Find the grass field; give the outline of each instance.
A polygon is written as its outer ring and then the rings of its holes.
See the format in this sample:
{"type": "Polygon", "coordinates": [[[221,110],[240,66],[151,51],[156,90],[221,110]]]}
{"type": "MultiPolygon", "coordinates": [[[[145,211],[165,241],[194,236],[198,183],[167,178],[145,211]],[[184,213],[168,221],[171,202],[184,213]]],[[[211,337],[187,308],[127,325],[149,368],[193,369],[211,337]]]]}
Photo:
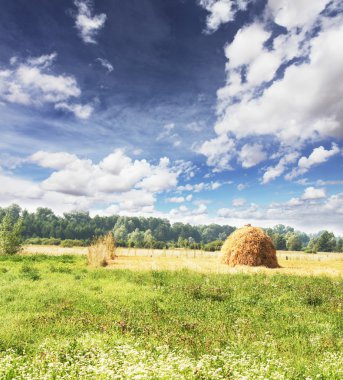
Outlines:
{"type": "MultiPolygon", "coordinates": [[[[343,379],[343,279],[338,275],[299,276],[293,272],[289,275],[287,269],[243,272],[242,268],[232,273],[212,273],[212,265],[218,265],[218,257],[158,257],[120,256],[110,268],[88,268],[85,255],[25,255],[0,258],[0,379],[235,379],[343,379]],[[172,263],[189,260],[202,268],[182,269],[184,264],[175,267],[173,272],[162,268],[172,269],[172,263]],[[151,267],[153,259],[157,268],[151,267]],[[163,260],[172,261],[162,265],[163,260]]],[[[340,260],[308,260],[308,266],[332,267],[340,260]]],[[[282,259],[289,265],[304,266],[304,258],[282,259]]]]}

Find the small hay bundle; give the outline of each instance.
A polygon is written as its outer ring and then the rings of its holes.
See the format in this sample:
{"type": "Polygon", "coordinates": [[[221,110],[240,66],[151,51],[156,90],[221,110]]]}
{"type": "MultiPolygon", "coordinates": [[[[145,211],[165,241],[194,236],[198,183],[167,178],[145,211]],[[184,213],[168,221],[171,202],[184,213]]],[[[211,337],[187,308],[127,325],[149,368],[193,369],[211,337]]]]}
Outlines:
{"type": "Polygon", "coordinates": [[[88,261],[89,265],[96,266],[107,266],[110,260],[114,260],[116,256],[115,253],[116,246],[115,245],[115,241],[111,232],[110,231],[107,235],[98,237],[92,243],[88,249],[88,261]]]}
{"type": "Polygon", "coordinates": [[[275,248],[271,239],[262,229],[256,227],[252,227],[248,225],[234,231],[227,239],[224,243],[221,250],[225,263],[231,266],[239,265],[258,266],[263,266],[271,268],[275,268],[279,267],[277,260],[275,248]]]}

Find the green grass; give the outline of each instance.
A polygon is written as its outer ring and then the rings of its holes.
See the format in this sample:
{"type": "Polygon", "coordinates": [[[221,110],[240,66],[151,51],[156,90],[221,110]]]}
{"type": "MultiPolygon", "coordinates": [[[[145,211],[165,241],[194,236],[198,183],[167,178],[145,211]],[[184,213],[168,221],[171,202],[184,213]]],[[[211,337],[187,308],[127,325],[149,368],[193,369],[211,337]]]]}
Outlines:
{"type": "MultiPolygon", "coordinates": [[[[0,349],[3,361],[0,379],[30,378],[19,371],[23,364],[33,368],[48,358],[56,364],[67,351],[81,363],[80,355],[92,351],[91,347],[98,346],[97,352],[103,352],[110,364],[109,353],[117,357],[137,358],[130,350],[138,350],[146,359],[145,364],[155,355],[155,363],[169,363],[174,372],[180,374],[183,370],[175,365],[189,359],[190,370],[184,376],[175,378],[196,379],[226,378],[239,379],[241,372],[233,373],[241,367],[250,371],[258,365],[267,378],[303,379],[307,378],[328,379],[341,379],[343,374],[340,369],[343,364],[342,346],[343,338],[343,280],[338,278],[255,274],[203,274],[187,271],[145,272],[88,268],[84,256],[36,256],[0,256],[0,349]],[[198,364],[203,362],[212,369],[221,368],[225,376],[220,378],[219,373],[210,375],[197,368],[198,364]],[[279,377],[264,369],[268,364],[270,371],[275,367],[279,377]],[[171,352],[178,356],[174,363],[170,358],[171,352]],[[125,347],[131,347],[127,355],[125,347]],[[207,354],[213,355],[214,359],[208,358],[207,354]]],[[[63,369],[64,378],[88,378],[80,373],[76,374],[63,369]]],[[[174,378],[170,372],[163,372],[159,367],[156,377],[141,377],[150,378],[174,378]]],[[[118,373],[124,365],[125,359],[116,364],[118,373]]],[[[255,372],[251,372],[249,379],[258,378],[255,372]]],[[[106,378],[93,373],[89,378],[106,378]]],[[[132,378],[127,374],[117,378],[132,378]]],[[[51,379],[58,375],[51,373],[51,379]]]]}

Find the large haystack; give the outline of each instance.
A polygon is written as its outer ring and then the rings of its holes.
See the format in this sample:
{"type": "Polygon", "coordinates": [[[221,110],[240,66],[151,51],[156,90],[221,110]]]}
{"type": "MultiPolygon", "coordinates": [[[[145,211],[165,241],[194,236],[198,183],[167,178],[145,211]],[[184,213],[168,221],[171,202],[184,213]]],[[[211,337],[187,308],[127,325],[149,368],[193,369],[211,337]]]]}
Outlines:
{"type": "Polygon", "coordinates": [[[223,245],[222,252],[225,263],[231,266],[239,265],[258,266],[265,266],[271,268],[279,267],[277,260],[275,248],[271,239],[262,229],[248,225],[234,231],[227,239],[223,245]]]}

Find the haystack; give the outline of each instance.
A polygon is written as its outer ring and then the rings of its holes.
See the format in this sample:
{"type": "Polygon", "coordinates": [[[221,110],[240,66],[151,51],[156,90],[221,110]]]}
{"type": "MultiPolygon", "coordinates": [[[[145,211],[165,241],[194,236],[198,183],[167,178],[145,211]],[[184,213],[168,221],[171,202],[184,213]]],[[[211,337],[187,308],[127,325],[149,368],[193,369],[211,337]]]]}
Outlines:
{"type": "Polygon", "coordinates": [[[271,268],[275,268],[279,267],[277,260],[275,248],[271,239],[262,229],[248,225],[234,231],[227,239],[222,246],[222,252],[225,263],[231,266],[239,265],[258,266],[263,266],[271,268]]]}

